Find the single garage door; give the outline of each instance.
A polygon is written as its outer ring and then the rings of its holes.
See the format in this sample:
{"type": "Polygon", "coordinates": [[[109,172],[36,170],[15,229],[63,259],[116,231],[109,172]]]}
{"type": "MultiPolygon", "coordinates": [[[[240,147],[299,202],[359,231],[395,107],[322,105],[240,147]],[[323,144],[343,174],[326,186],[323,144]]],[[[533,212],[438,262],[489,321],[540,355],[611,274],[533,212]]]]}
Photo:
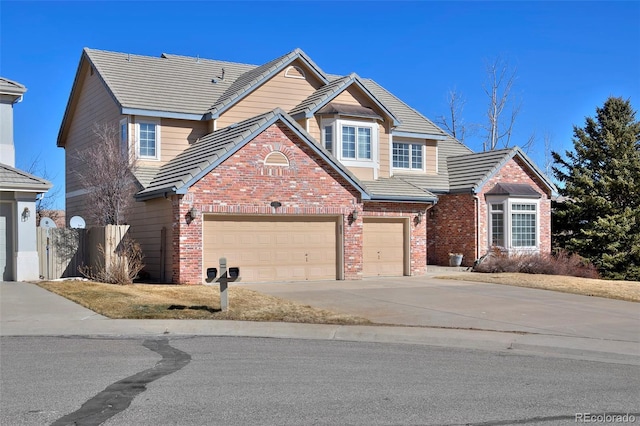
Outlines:
{"type": "Polygon", "coordinates": [[[218,267],[220,257],[226,257],[228,267],[240,267],[240,274],[242,282],[256,282],[337,279],[337,218],[327,217],[283,216],[279,217],[204,215],[204,275],[207,267],[218,267]]]}
{"type": "Polygon", "coordinates": [[[368,218],[364,218],[363,240],[363,276],[404,276],[405,268],[405,219],[368,218]]]}

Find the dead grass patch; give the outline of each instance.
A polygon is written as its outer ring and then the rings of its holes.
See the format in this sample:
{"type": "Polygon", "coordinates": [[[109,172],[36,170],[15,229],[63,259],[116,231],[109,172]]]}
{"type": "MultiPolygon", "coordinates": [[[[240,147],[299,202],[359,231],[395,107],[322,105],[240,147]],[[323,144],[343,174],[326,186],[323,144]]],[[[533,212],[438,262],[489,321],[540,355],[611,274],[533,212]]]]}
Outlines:
{"type": "Polygon", "coordinates": [[[219,286],[154,285],[138,284],[124,286],[86,281],[68,281],[48,281],[38,282],[39,286],[60,295],[104,316],[115,319],[202,319],[308,323],[322,324],[359,325],[372,324],[369,320],[360,317],[332,312],[285,300],[240,287],[229,286],[229,311],[220,312],[219,286]],[[168,309],[173,306],[185,309],[168,309]]]}
{"type": "Polygon", "coordinates": [[[450,279],[498,284],[549,290],[575,294],[608,298],[636,302],[640,302],[640,281],[617,281],[566,276],[517,273],[463,273],[435,277],[442,279],[450,279]]]}

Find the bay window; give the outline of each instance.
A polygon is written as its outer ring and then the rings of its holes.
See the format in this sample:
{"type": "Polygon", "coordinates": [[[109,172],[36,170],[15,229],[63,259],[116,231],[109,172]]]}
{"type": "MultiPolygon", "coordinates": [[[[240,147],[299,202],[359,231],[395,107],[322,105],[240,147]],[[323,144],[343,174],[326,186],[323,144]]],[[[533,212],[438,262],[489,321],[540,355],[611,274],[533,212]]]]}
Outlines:
{"type": "Polygon", "coordinates": [[[519,200],[511,198],[507,198],[502,200],[492,200],[488,203],[489,217],[489,242],[491,246],[504,248],[508,250],[537,250],[539,246],[539,233],[538,202],[529,200],[519,200]]]}
{"type": "Polygon", "coordinates": [[[378,133],[377,124],[373,122],[362,122],[337,118],[331,119],[323,119],[321,129],[321,137],[324,148],[335,155],[347,165],[362,167],[372,167],[377,154],[377,145],[378,133]]]}

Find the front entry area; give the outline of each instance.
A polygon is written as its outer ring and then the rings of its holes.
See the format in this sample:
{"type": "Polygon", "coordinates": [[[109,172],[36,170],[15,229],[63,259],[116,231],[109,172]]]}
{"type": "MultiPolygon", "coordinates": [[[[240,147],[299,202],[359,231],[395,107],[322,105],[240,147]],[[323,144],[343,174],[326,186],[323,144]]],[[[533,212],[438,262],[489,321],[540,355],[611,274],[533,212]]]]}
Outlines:
{"type": "Polygon", "coordinates": [[[226,257],[228,267],[240,267],[241,282],[301,281],[306,280],[342,279],[340,264],[339,247],[338,229],[339,217],[316,216],[250,216],[228,215],[204,215],[203,228],[203,277],[208,267],[218,267],[220,257],[226,257]]]}
{"type": "Polygon", "coordinates": [[[11,218],[13,206],[11,203],[0,202],[0,281],[10,281],[14,279],[13,266],[13,235],[12,222],[11,218]]]}
{"type": "Polygon", "coordinates": [[[396,276],[409,275],[407,261],[409,255],[408,251],[407,220],[399,218],[379,218],[364,218],[363,241],[363,276],[367,277],[378,276],[396,276]]]}

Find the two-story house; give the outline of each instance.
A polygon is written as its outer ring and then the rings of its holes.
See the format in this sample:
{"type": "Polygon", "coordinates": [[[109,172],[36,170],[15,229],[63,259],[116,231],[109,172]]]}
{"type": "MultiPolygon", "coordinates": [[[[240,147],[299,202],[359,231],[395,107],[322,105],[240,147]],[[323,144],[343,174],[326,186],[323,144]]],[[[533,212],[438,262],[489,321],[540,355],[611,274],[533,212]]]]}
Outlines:
{"type": "Polygon", "coordinates": [[[497,244],[510,250],[550,251],[550,200],[553,184],[519,148],[476,154],[375,82],[353,74],[342,76],[327,74],[299,48],[260,66],[164,54],[154,57],[84,49],[58,137],[58,145],[66,150],[66,216],[86,215],[86,191],[73,172],[83,166],[73,158],[96,143],[90,131],[95,122],[119,125],[122,148],[137,157],[136,177],[140,187],[129,221],[131,234],[143,247],[147,272],[156,280],[184,283],[203,283],[207,268],[217,266],[219,257],[226,257],[229,265],[240,267],[243,281],[350,279],[382,275],[417,275],[425,273],[427,262],[446,263],[450,252],[462,252],[468,264],[497,244]]]}

